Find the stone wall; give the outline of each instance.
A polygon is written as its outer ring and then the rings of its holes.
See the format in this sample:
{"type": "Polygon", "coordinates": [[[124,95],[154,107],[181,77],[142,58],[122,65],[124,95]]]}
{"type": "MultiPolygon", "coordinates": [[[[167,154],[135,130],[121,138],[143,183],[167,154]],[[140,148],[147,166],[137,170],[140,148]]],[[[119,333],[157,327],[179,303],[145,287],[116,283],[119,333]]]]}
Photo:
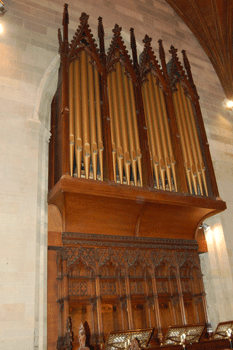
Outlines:
{"type": "MultiPolygon", "coordinates": [[[[0,129],[1,138],[0,167],[1,187],[0,191],[1,219],[1,242],[0,246],[1,268],[0,349],[9,350],[46,349],[46,321],[47,221],[47,206],[46,202],[47,186],[49,125],[50,115],[49,108],[56,86],[58,62],[57,28],[61,27],[63,6],[63,1],[12,0],[5,3],[7,11],[2,20],[6,31],[0,38],[0,129]]],[[[207,57],[190,31],[164,0],[101,0],[97,1],[89,0],[81,1],[69,0],[70,20],[70,33],[73,34],[77,27],[80,14],[84,11],[90,15],[89,25],[96,31],[97,17],[102,16],[107,36],[116,22],[124,29],[124,38],[128,38],[129,28],[134,27],[137,40],[140,44],[146,33],[153,38],[152,44],[157,54],[157,39],[163,39],[166,53],[172,43],[180,51],[185,48],[192,66],[194,78],[201,100],[201,105],[220,192],[222,198],[227,202],[228,210],[214,219],[213,227],[217,219],[223,229],[221,251],[225,263],[216,270],[211,263],[216,256],[220,256],[216,250],[211,248],[217,244],[215,235],[210,239],[216,243],[209,243],[210,254],[202,259],[204,271],[208,274],[207,289],[207,299],[212,310],[213,324],[230,317],[229,309],[233,306],[232,294],[229,288],[224,288],[224,283],[232,283],[233,254],[233,239],[231,235],[233,201],[233,141],[232,134],[233,128],[232,115],[224,111],[221,106],[224,96],[220,83],[207,57]],[[230,306],[226,309],[219,306],[225,299],[230,306]],[[218,293],[210,294],[213,285],[218,289],[218,293]],[[222,274],[228,278],[222,279],[222,274]]]]}

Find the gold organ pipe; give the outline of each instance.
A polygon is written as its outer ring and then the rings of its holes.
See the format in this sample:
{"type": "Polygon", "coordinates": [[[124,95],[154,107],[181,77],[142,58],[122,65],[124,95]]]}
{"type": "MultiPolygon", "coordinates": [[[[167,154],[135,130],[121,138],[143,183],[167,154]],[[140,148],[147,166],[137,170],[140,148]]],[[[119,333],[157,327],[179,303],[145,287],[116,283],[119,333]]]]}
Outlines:
{"type": "Polygon", "coordinates": [[[77,175],[79,179],[81,177],[81,173],[82,151],[82,118],[81,101],[80,96],[81,98],[81,90],[80,83],[81,79],[80,72],[80,62],[79,58],[75,60],[74,65],[74,102],[75,100],[74,109],[74,113],[75,119],[74,117],[75,131],[75,150],[77,169],[77,175]]]}
{"type": "Polygon", "coordinates": [[[137,157],[135,145],[134,134],[134,130],[132,117],[132,113],[130,103],[130,97],[129,82],[128,84],[129,79],[124,73],[123,76],[124,84],[126,107],[127,117],[128,125],[129,137],[130,149],[132,164],[132,168],[134,179],[134,183],[136,187],[137,185],[137,157]]]}
{"type": "Polygon", "coordinates": [[[117,90],[118,92],[116,73],[114,70],[111,74],[112,76],[113,99],[114,116],[114,120],[116,136],[117,156],[118,166],[120,181],[121,185],[123,182],[123,163],[124,159],[123,158],[123,154],[121,138],[120,129],[119,110],[118,99],[118,95],[117,90]]]}
{"type": "Polygon", "coordinates": [[[98,153],[97,142],[96,118],[95,110],[95,106],[94,85],[94,75],[92,63],[88,62],[88,82],[89,102],[89,108],[90,122],[91,142],[91,153],[92,159],[93,177],[95,181],[97,178],[97,157],[98,153]]]}
{"type": "Polygon", "coordinates": [[[74,153],[74,62],[71,62],[69,69],[69,128],[70,152],[70,176],[73,176],[74,153]]]}
{"type": "Polygon", "coordinates": [[[135,104],[135,99],[134,92],[133,83],[130,79],[128,82],[129,84],[130,94],[130,98],[132,110],[132,115],[134,128],[135,142],[137,153],[138,165],[138,169],[140,177],[140,182],[141,186],[143,186],[142,181],[142,167],[141,160],[142,156],[140,146],[139,136],[138,127],[137,116],[135,104]]]}
{"type": "Polygon", "coordinates": [[[202,177],[207,197],[208,195],[208,190],[206,181],[205,168],[202,156],[199,140],[199,137],[198,137],[196,125],[195,118],[192,106],[192,104],[189,98],[188,99],[187,98],[190,115],[191,121],[194,133],[195,140],[197,149],[198,157],[201,168],[202,173],[202,177]]]}
{"type": "Polygon", "coordinates": [[[176,173],[175,162],[176,164],[175,159],[173,153],[172,143],[171,142],[170,131],[168,123],[168,119],[167,112],[164,95],[164,94],[161,88],[160,90],[159,88],[160,100],[162,104],[163,118],[165,126],[166,133],[167,137],[168,149],[170,157],[172,169],[174,184],[176,193],[178,191],[177,186],[176,173]]]}
{"type": "Polygon", "coordinates": [[[177,96],[177,91],[173,93],[173,98],[175,110],[175,113],[177,118],[179,131],[181,140],[181,144],[182,152],[184,157],[186,173],[188,182],[189,188],[190,193],[192,193],[191,176],[190,171],[191,173],[190,163],[189,165],[187,154],[184,136],[183,126],[182,126],[180,114],[180,109],[177,96]]]}
{"type": "Polygon", "coordinates": [[[191,147],[189,138],[189,134],[187,124],[185,112],[183,103],[182,98],[180,85],[178,82],[177,86],[178,94],[177,94],[180,107],[181,119],[184,129],[184,136],[186,143],[188,158],[191,165],[191,176],[194,187],[195,193],[195,194],[199,193],[197,191],[197,171],[194,162],[193,155],[191,147]]]}
{"type": "Polygon", "coordinates": [[[82,99],[82,115],[83,137],[83,154],[84,162],[85,174],[87,180],[89,178],[90,158],[90,137],[89,122],[89,118],[88,97],[88,91],[87,70],[87,59],[85,50],[81,50],[81,64],[82,70],[81,79],[82,91],[81,89],[82,99]]]}
{"type": "Polygon", "coordinates": [[[94,68],[94,74],[95,88],[96,108],[97,127],[98,143],[99,158],[100,170],[100,178],[102,182],[103,180],[103,153],[104,149],[103,145],[102,128],[101,116],[100,97],[100,93],[99,78],[99,74],[96,68],[94,68]]]}
{"type": "Polygon", "coordinates": [[[111,134],[112,148],[113,164],[114,178],[115,183],[116,181],[116,164],[117,160],[116,145],[115,136],[114,117],[113,99],[112,92],[112,77],[110,73],[107,78],[108,86],[109,104],[109,111],[111,122],[110,124],[111,128],[111,134]]]}
{"type": "Polygon", "coordinates": [[[181,88],[181,93],[183,100],[184,107],[186,116],[190,138],[191,145],[193,152],[195,165],[197,170],[197,177],[201,193],[203,196],[203,191],[201,173],[201,167],[199,163],[196,145],[193,129],[192,125],[191,120],[190,112],[188,106],[187,97],[184,93],[184,91],[182,87],[181,88]]]}
{"type": "MultiPolygon", "coordinates": [[[[147,83],[146,81],[143,85],[144,105],[144,106],[146,113],[147,118],[148,128],[150,142],[151,148],[150,146],[152,157],[152,159],[154,171],[157,185],[158,190],[159,188],[159,175],[158,166],[161,165],[160,160],[160,156],[159,154],[159,159],[158,161],[158,157],[156,149],[155,140],[153,133],[153,128],[151,111],[150,106],[148,93],[147,88],[147,83]]],[[[164,181],[164,186],[165,184],[165,179],[164,181]]]]}
{"type": "Polygon", "coordinates": [[[171,169],[171,161],[169,157],[166,138],[165,129],[163,122],[163,114],[162,110],[160,97],[159,93],[159,89],[154,78],[151,76],[151,72],[149,75],[149,80],[151,91],[152,92],[153,90],[154,94],[155,98],[154,98],[152,98],[155,109],[155,112],[157,115],[158,120],[157,121],[158,132],[159,132],[159,128],[160,126],[161,138],[163,149],[164,156],[163,160],[164,168],[166,163],[166,170],[169,187],[170,191],[172,190],[171,169]],[[165,165],[164,163],[164,157],[165,159],[165,165]],[[155,104],[155,99],[157,103],[155,104]]]}
{"type": "Polygon", "coordinates": [[[131,161],[129,151],[129,145],[127,132],[128,132],[127,128],[126,117],[125,102],[124,98],[123,81],[122,71],[120,62],[117,62],[116,65],[117,79],[119,104],[120,113],[121,127],[123,145],[124,159],[124,163],[127,182],[128,186],[130,183],[130,167],[131,161]]]}

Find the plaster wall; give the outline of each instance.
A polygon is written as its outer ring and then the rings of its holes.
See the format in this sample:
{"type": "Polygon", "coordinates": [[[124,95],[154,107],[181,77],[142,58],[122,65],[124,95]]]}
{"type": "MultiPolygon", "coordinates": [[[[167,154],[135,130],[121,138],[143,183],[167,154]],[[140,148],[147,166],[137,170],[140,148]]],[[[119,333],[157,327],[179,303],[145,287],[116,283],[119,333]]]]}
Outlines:
{"type": "MultiPolygon", "coordinates": [[[[46,300],[47,260],[47,206],[46,202],[47,188],[49,126],[50,122],[50,103],[56,87],[58,62],[57,52],[58,48],[57,31],[62,22],[63,2],[58,0],[43,0],[39,2],[34,0],[9,0],[6,4],[7,12],[2,20],[6,31],[0,38],[0,174],[1,183],[0,194],[0,225],[1,229],[0,260],[1,271],[0,284],[0,349],[9,350],[46,349],[46,316],[47,304],[46,300]]],[[[231,228],[233,224],[233,128],[232,115],[221,108],[224,94],[215,72],[203,50],[189,30],[164,0],[97,0],[89,0],[81,1],[69,0],[70,22],[70,37],[77,28],[79,15],[84,11],[90,15],[89,24],[95,33],[98,16],[102,16],[107,37],[116,22],[128,33],[130,27],[134,27],[137,40],[141,42],[146,33],[153,38],[152,44],[157,54],[157,40],[162,38],[166,52],[172,43],[178,50],[186,49],[191,64],[195,82],[200,96],[201,105],[221,197],[227,202],[228,210],[210,222],[212,226],[221,225],[222,245],[218,244],[214,235],[208,244],[210,251],[202,260],[203,269],[207,276],[206,281],[207,301],[211,308],[210,316],[213,323],[231,318],[233,302],[231,290],[233,262],[231,228]],[[217,262],[218,268],[214,268],[213,261],[217,262]],[[213,285],[218,292],[213,292],[213,285]],[[227,307],[220,306],[227,303],[227,307]]]]}

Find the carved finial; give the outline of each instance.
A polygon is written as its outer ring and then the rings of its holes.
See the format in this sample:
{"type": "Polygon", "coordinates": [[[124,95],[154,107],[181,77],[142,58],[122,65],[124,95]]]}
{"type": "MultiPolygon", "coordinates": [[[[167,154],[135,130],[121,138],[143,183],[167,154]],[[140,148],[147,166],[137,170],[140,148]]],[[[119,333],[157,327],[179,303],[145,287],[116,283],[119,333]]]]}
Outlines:
{"type": "Polygon", "coordinates": [[[88,15],[84,12],[83,12],[80,17],[80,21],[83,25],[84,24],[88,21],[89,17],[89,15],[88,15]]]}
{"type": "Polygon", "coordinates": [[[163,59],[165,59],[165,54],[164,49],[161,38],[158,42],[159,44],[159,53],[161,61],[163,59]]]}
{"type": "Polygon", "coordinates": [[[100,50],[100,54],[102,61],[105,65],[106,59],[105,51],[104,34],[104,29],[102,19],[102,17],[99,17],[98,20],[98,32],[99,42],[100,50]]]}
{"type": "Polygon", "coordinates": [[[146,46],[150,46],[152,39],[153,38],[149,37],[146,33],[144,40],[143,38],[143,42],[146,46]]]}
{"type": "Polygon", "coordinates": [[[58,35],[59,49],[59,53],[61,53],[62,43],[62,39],[61,30],[59,27],[58,31],[58,35]]]}
{"type": "Polygon", "coordinates": [[[120,35],[122,28],[117,24],[116,23],[113,30],[112,30],[115,35],[120,35]]]}
{"type": "Polygon", "coordinates": [[[103,24],[102,17],[99,17],[98,20],[98,35],[99,39],[100,37],[104,37],[104,29],[103,24]]]}
{"type": "Polygon", "coordinates": [[[176,57],[177,55],[177,49],[175,49],[175,48],[172,44],[169,51],[169,53],[171,53],[173,57],[176,57]]]}
{"type": "Polygon", "coordinates": [[[183,60],[184,64],[188,77],[189,81],[194,92],[197,93],[196,91],[196,87],[194,83],[191,71],[191,69],[189,61],[187,57],[186,51],[184,50],[182,50],[183,60]]]}
{"type": "Polygon", "coordinates": [[[63,25],[68,24],[69,24],[69,20],[68,9],[68,4],[65,3],[64,5],[63,18],[63,23],[62,23],[63,25]]]}
{"type": "Polygon", "coordinates": [[[134,28],[130,28],[130,44],[132,51],[135,47],[136,49],[136,43],[134,31],[134,28]]]}
{"type": "Polygon", "coordinates": [[[184,65],[186,70],[190,70],[190,66],[189,61],[187,57],[186,52],[185,50],[182,50],[183,59],[184,65]]]}
{"type": "Polygon", "coordinates": [[[134,29],[132,28],[130,28],[130,44],[132,51],[134,66],[135,68],[138,67],[137,50],[136,41],[134,33],[134,29]]]}
{"type": "Polygon", "coordinates": [[[165,78],[167,81],[167,83],[169,79],[167,69],[165,57],[165,53],[164,49],[161,38],[158,42],[159,42],[159,54],[162,66],[163,71],[165,78]]]}

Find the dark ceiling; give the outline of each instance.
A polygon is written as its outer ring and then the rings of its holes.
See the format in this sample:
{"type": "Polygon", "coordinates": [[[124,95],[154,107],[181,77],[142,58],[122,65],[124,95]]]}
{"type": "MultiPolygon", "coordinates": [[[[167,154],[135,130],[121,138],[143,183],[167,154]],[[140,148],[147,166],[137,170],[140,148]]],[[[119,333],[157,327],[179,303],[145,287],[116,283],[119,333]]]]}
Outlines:
{"type": "Polygon", "coordinates": [[[227,98],[229,99],[233,99],[233,23],[233,0],[166,0],[167,2],[176,12],[180,16],[190,29],[198,40],[208,56],[219,78],[227,98]]]}

